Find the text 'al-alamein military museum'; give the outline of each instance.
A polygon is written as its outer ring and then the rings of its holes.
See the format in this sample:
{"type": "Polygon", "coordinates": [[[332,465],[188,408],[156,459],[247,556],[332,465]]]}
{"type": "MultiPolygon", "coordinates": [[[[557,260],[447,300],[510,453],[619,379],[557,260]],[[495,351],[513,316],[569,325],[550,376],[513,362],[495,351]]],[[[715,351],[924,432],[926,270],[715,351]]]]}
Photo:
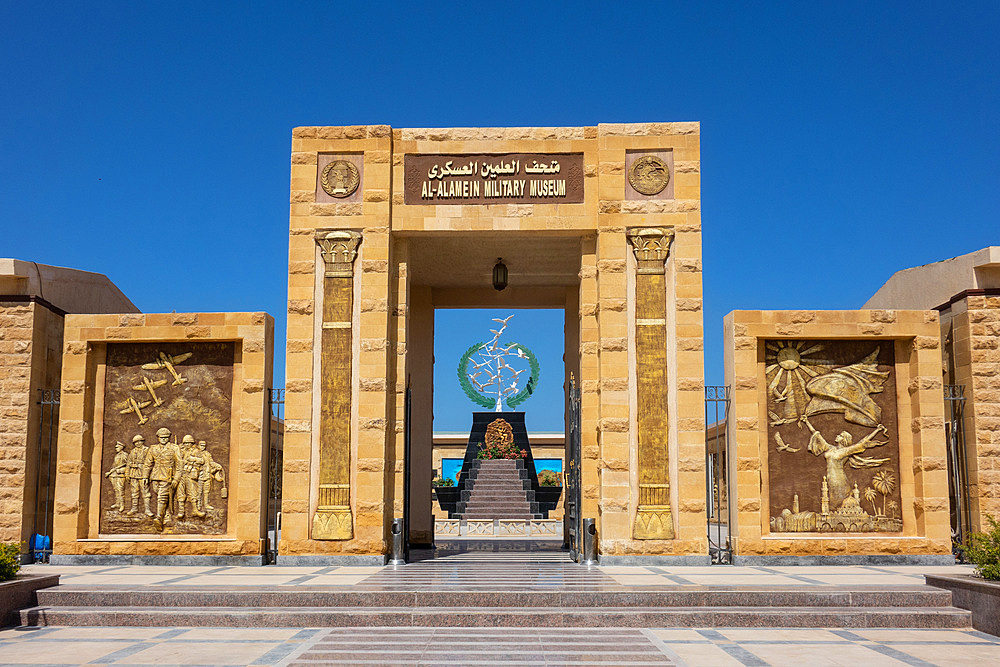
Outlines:
{"type": "Polygon", "coordinates": [[[0,262],[0,535],[24,543],[22,560],[65,564],[380,565],[451,540],[555,541],[577,560],[611,565],[806,564],[944,564],[954,562],[953,545],[1000,514],[1000,247],[991,245],[959,257],[899,271],[858,310],[732,311],[723,322],[703,321],[700,124],[679,122],[548,128],[395,129],[384,125],[298,128],[292,131],[286,340],[274,340],[274,320],[265,312],[142,313],[103,275],[10,258],[0,262]],[[543,376],[565,390],[564,431],[529,433],[524,418],[541,373],[535,354],[516,337],[506,314],[468,334],[467,351],[450,359],[434,358],[436,309],[561,309],[566,326],[546,334],[564,344],[565,377],[543,376]],[[468,398],[468,433],[437,433],[432,412],[435,364],[445,364],[468,398]],[[725,328],[725,386],[705,386],[704,327],[725,328]],[[273,378],[275,346],[284,353],[286,377],[273,378]]]}

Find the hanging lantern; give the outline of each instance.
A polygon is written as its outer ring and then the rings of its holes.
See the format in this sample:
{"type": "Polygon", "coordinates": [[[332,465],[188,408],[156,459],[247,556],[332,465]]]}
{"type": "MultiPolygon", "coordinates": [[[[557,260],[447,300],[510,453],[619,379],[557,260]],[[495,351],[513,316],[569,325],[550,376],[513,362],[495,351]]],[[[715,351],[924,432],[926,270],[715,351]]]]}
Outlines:
{"type": "Polygon", "coordinates": [[[504,290],[508,284],[508,270],[506,265],[502,262],[502,258],[498,258],[496,264],[493,268],[493,287],[498,291],[504,290]]]}

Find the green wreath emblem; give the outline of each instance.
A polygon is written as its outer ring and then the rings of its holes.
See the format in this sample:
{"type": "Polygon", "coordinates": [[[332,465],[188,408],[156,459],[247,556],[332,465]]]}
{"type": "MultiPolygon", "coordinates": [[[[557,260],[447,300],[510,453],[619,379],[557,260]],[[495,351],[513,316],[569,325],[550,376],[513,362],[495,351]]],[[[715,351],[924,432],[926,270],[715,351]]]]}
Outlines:
{"type": "MultiPolygon", "coordinates": [[[[470,357],[482,347],[484,343],[478,342],[467,349],[460,359],[457,370],[459,381],[464,393],[476,404],[486,408],[494,408],[496,404],[496,399],[482,394],[474,388],[468,378],[467,368],[470,357]]],[[[540,375],[540,366],[535,356],[526,346],[516,343],[512,343],[507,347],[513,347],[523,352],[528,360],[531,372],[529,380],[521,391],[506,400],[507,405],[511,408],[515,408],[529,398],[537,386],[540,375]]]]}

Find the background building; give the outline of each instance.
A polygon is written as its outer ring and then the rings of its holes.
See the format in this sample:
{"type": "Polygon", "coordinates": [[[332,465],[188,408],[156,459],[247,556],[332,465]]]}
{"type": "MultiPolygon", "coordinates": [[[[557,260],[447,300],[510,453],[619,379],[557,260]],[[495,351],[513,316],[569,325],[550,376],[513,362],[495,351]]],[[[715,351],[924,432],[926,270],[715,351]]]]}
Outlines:
{"type": "Polygon", "coordinates": [[[50,537],[53,503],[51,479],[55,471],[55,449],[59,415],[59,392],[63,355],[64,318],[69,313],[138,313],[138,309],[105,275],[2,257],[0,261],[0,473],[0,540],[23,541],[28,549],[34,533],[50,537]]]}

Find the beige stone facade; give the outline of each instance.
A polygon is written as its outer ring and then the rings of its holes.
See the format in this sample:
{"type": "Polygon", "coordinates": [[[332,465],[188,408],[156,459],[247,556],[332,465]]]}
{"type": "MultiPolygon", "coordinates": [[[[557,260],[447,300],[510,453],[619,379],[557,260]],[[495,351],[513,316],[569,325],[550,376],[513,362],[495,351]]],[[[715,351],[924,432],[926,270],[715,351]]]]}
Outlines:
{"type": "Polygon", "coordinates": [[[67,312],[136,312],[135,307],[104,275],[12,259],[0,259],[0,540],[21,542],[26,553],[33,533],[50,535],[52,505],[50,475],[56,468],[49,455],[55,452],[55,436],[58,431],[58,393],[62,363],[63,321],[67,312]],[[54,404],[41,405],[43,389],[47,401],[54,404]]]}
{"type": "Polygon", "coordinates": [[[965,400],[963,414],[966,473],[968,477],[969,529],[979,531],[988,529],[987,515],[1000,520],[1000,289],[990,293],[964,293],[941,308],[941,325],[946,354],[945,378],[949,384],[961,386],[965,400]]]}
{"type": "MultiPolygon", "coordinates": [[[[932,561],[950,559],[951,547],[943,411],[939,322],[936,311],[861,310],[857,311],[734,311],[725,317],[726,382],[732,388],[729,429],[730,452],[729,469],[730,498],[736,499],[731,532],[737,563],[794,561],[805,557],[836,557],[866,555],[891,558],[901,556],[932,561]],[[780,341],[837,341],[860,342],[859,349],[880,349],[890,343],[895,366],[891,370],[895,388],[895,415],[883,415],[883,422],[897,422],[885,438],[894,444],[898,433],[898,485],[901,528],[883,519],[883,532],[792,532],[771,529],[779,508],[769,507],[768,460],[787,446],[783,441],[770,442],[767,424],[781,421],[778,415],[768,413],[768,393],[781,383],[768,381],[765,358],[767,350],[780,349],[780,341]]],[[[871,459],[858,460],[858,465],[873,464],[871,459]]],[[[790,429],[803,426],[791,420],[790,429]]],[[[806,451],[797,455],[810,458],[806,451]]]]}
{"type": "Polygon", "coordinates": [[[38,451],[41,437],[48,446],[48,432],[55,427],[51,418],[56,412],[47,407],[43,416],[40,390],[58,388],[61,360],[63,313],[39,302],[17,302],[0,298],[0,324],[2,331],[0,342],[0,417],[0,441],[3,454],[0,462],[0,540],[29,542],[32,532],[45,533],[44,500],[36,518],[36,477],[41,473],[47,483],[46,456],[39,471],[38,451]]]}
{"type": "Polygon", "coordinates": [[[76,563],[133,560],[140,562],[167,556],[180,563],[186,557],[195,557],[195,562],[263,563],[265,529],[262,502],[265,488],[269,415],[268,392],[272,378],[273,320],[267,313],[203,313],[68,315],[65,321],[59,437],[59,460],[56,481],[53,562],[76,563]],[[117,343],[234,342],[229,445],[227,531],[222,535],[108,535],[100,533],[101,452],[107,348],[117,343]]]}
{"type": "Polygon", "coordinates": [[[947,401],[946,420],[956,419],[954,451],[951,457],[952,483],[951,490],[953,529],[957,537],[966,537],[968,532],[988,529],[987,516],[1000,519],[1000,246],[990,246],[971,253],[931,264],[901,270],[894,274],[863,307],[868,308],[916,307],[936,309],[940,314],[940,333],[943,349],[943,374],[952,400],[947,401]]]}
{"type": "MultiPolygon", "coordinates": [[[[705,508],[699,124],[695,123],[648,123],[569,128],[394,129],[387,126],[297,127],[292,137],[287,364],[281,557],[306,563],[310,558],[379,559],[386,553],[389,524],[402,512],[404,395],[408,382],[413,396],[412,445],[423,463],[411,470],[413,489],[430,488],[432,425],[429,412],[433,388],[425,370],[432,349],[434,308],[515,306],[565,308],[566,367],[582,384],[583,516],[597,518],[601,553],[605,560],[636,557],[706,559],[705,508]],[[362,233],[354,268],[353,359],[350,421],[352,536],[345,540],[313,539],[312,526],[318,503],[321,328],[323,273],[316,232],[350,230],[362,233]],[[570,203],[406,203],[406,155],[582,155],[582,201],[570,203]],[[656,516],[670,528],[667,539],[639,539],[635,529],[639,500],[635,347],[637,258],[626,232],[640,229],[662,229],[668,249],[660,290],[665,316],[660,323],[641,323],[665,328],[665,349],[655,351],[666,369],[665,434],[661,434],[666,485],[657,486],[656,516]],[[669,155],[670,189],[637,199],[630,195],[625,166],[634,154],[669,155]],[[351,161],[361,178],[357,191],[335,202],[320,194],[320,182],[331,160],[351,161]],[[510,266],[510,286],[501,293],[491,289],[489,274],[498,256],[510,266]]],[[[413,525],[427,532],[432,515],[429,494],[414,509],[413,525]]]]}

